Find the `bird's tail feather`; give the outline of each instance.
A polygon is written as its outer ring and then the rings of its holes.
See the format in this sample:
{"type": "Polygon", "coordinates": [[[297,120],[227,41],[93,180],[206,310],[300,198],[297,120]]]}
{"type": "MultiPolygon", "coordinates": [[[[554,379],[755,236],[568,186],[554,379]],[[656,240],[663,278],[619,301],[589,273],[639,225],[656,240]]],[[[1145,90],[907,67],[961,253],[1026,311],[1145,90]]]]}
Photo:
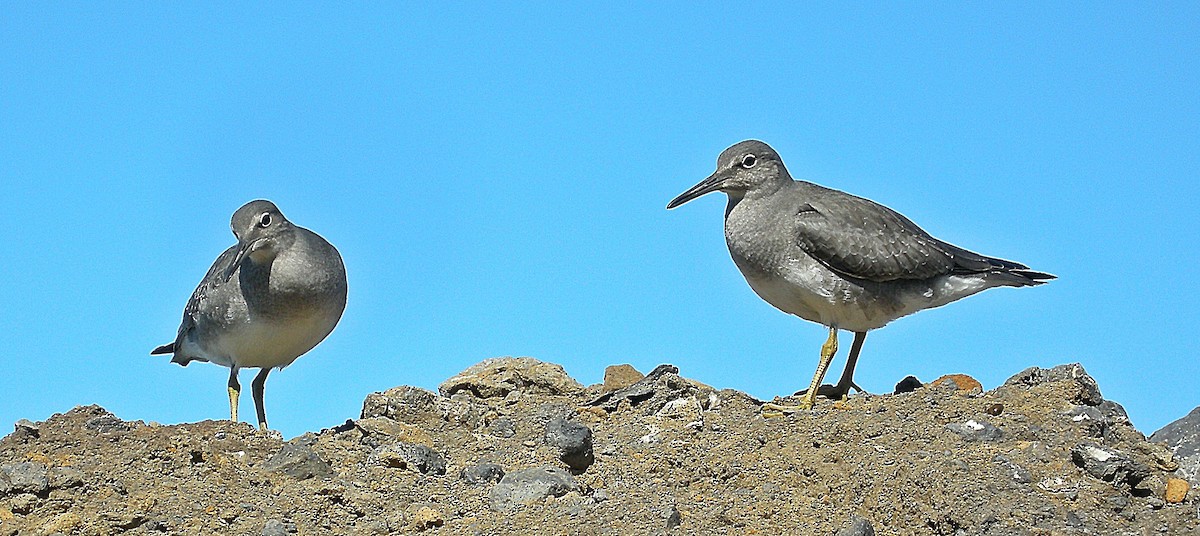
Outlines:
{"type": "Polygon", "coordinates": [[[175,343],[174,342],[159,346],[154,349],[150,352],[150,355],[166,354],[175,352],[175,343]]]}

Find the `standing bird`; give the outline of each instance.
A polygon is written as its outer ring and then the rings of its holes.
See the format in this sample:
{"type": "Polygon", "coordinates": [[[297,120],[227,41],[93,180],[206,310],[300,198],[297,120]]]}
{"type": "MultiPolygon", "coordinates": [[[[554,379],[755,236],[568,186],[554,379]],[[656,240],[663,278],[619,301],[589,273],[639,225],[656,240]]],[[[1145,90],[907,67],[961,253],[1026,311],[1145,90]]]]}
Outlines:
{"type": "Polygon", "coordinates": [[[668,203],[669,210],[710,192],[721,191],[729,196],[725,214],[725,237],[732,259],[757,295],[781,311],[830,327],[813,380],[798,406],[764,405],[772,413],[812,408],[818,394],[838,399],[845,397],[852,388],[863,390],[853,383],[853,371],[867,333],[905,315],[946,304],[995,286],[1034,286],[1056,277],[1015,262],[984,256],[936,239],[902,215],[873,201],[804,181],[793,180],[777,153],[765,143],[748,139],[722,151],[715,172],[668,203]],[[819,386],[836,351],[839,328],[856,333],[844,371],[836,386],[819,386]]]}
{"type": "Polygon", "coordinates": [[[173,353],[172,362],[185,366],[194,360],[214,363],[231,368],[228,384],[231,420],[237,421],[238,400],[241,388],[237,378],[240,367],[254,367],[262,369],[251,384],[260,429],[267,429],[263,397],[264,384],[271,367],[283,368],[321,342],[336,326],[345,308],[347,293],[346,269],[336,248],[320,236],[287,220],[271,201],[256,200],[243,205],[231,217],[231,228],[238,241],[218,257],[189,299],[175,341],[152,350],[151,355],[173,353]]]}

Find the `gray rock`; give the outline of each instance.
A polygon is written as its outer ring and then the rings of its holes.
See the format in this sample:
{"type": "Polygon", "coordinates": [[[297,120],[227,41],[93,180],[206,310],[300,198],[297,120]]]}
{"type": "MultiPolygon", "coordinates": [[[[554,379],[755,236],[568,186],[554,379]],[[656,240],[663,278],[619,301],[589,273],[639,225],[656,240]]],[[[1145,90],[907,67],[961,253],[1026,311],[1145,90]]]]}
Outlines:
{"type": "Polygon", "coordinates": [[[124,432],[130,430],[130,424],[124,421],[112,414],[106,413],[92,418],[85,422],[84,427],[102,434],[117,432],[124,432]]]}
{"type": "Polygon", "coordinates": [[[498,511],[507,511],[519,505],[535,503],[551,496],[559,497],[579,489],[578,484],[570,474],[563,470],[555,468],[531,468],[506,474],[489,494],[491,509],[498,511]]]}
{"type": "Polygon", "coordinates": [[[388,467],[399,468],[410,468],[423,474],[431,474],[442,475],[446,474],[446,460],[442,455],[425,445],[398,442],[393,444],[384,445],[375,449],[369,457],[369,461],[388,467]]]}
{"type": "Polygon", "coordinates": [[[54,467],[49,470],[48,479],[50,489],[57,489],[68,488],[81,485],[83,481],[84,473],[81,471],[72,467],[54,467]]]}
{"type": "Polygon", "coordinates": [[[299,443],[288,443],[277,453],[266,460],[263,466],[263,470],[284,474],[300,480],[316,477],[324,478],[333,475],[332,467],[317,455],[309,446],[299,443]]]}
{"type": "Polygon", "coordinates": [[[469,368],[442,383],[439,387],[439,392],[446,397],[450,397],[459,392],[468,392],[475,397],[484,399],[504,397],[513,392],[526,392],[545,395],[560,396],[577,394],[585,388],[568,375],[561,365],[543,362],[529,357],[501,357],[488,359],[469,368]]]}
{"type": "Polygon", "coordinates": [[[493,422],[490,427],[490,433],[496,437],[505,438],[513,437],[516,433],[515,428],[515,423],[510,419],[506,417],[501,417],[493,422]]]}
{"type": "Polygon", "coordinates": [[[1003,431],[987,421],[972,419],[962,423],[948,423],[945,428],[957,434],[964,439],[968,441],[985,441],[983,442],[997,441],[1003,437],[1003,431]]]}
{"type": "Polygon", "coordinates": [[[402,422],[434,416],[440,416],[438,395],[430,391],[410,386],[401,386],[382,392],[370,393],[364,401],[360,418],[385,417],[402,422]]]}
{"type": "Polygon", "coordinates": [[[485,462],[480,464],[463,468],[460,474],[463,481],[472,485],[481,485],[501,481],[505,474],[503,468],[498,464],[485,462]]]}
{"type": "Polygon", "coordinates": [[[678,374],[679,369],[673,365],[665,364],[657,367],[639,381],[626,388],[602,395],[591,401],[588,405],[601,407],[610,413],[614,411],[625,401],[632,407],[638,408],[646,415],[653,415],[672,402],[682,399],[694,398],[704,403],[714,400],[715,389],[683,378],[678,374]]]}
{"type": "Polygon", "coordinates": [[[294,522],[288,519],[271,519],[266,522],[262,531],[262,536],[286,536],[294,534],[298,534],[298,530],[294,522]]]}
{"type": "Polygon", "coordinates": [[[680,526],[682,519],[681,512],[673,505],[663,511],[663,516],[665,519],[666,530],[669,531],[680,526]]]}
{"type": "Polygon", "coordinates": [[[849,525],[837,532],[835,536],[875,536],[875,531],[871,522],[865,518],[854,514],[851,519],[849,525]]]}
{"type": "Polygon", "coordinates": [[[1190,481],[1193,486],[1200,487],[1200,407],[1197,407],[1183,417],[1168,424],[1151,435],[1150,441],[1158,443],[1164,443],[1173,454],[1179,465],[1178,474],[1183,478],[1190,481]]]}
{"type": "Polygon", "coordinates": [[[922,382],[914,376],[908,375],[895,385],[893,394],[900,394],[913,392],[923,386],[922,382]]]}
{"type": "Polygon", "coordinates": [[[1030,367],[1009,378],[1004,385],[1009,386],[1023,386],[1028,387],[1045,383],[1053,383],[1067,381],[1073,381],[1073,392],[1068,394],[1074,403],[1092,406],[1100,405],[1104,400],[1096,381],[1086,372],[1081,364],[1073,363],[1056,366],[1050,369],[1044,369],[1037,367],[1030,367]]]}
{"type": "Polygon", "coordinates": [[[1065,416],[1075,423],[1081,428],[1083,432],[1089,436],[1099,438],[1106,437],[1110,431],[1110,423],[1108,418],[1099,407],[1087,406],[1076,406],[1066,412],[1065,416]]]}
{"type": "Polygon", "coordinates": [[[546,444],[559,450],[561,460],[574,470],[581,471],[587,469],[594,461],[592,431],[587,426],[577,422],[567,420],[562,417],[556,417],[547,422],[544,437],[546,444]]]}
{"type": "Polygon", "coordinates": [[[0,465],[0,492],[6,493],[20,493],[43,494],[49,489],[48,471],[46,465],[36,462],[17,462],[15,463],[7,463],[0,465]]]}
{"type": "Polygon", "coordinates": [[[1077,445],[1071,449],[1072,461],[1089,474],[1097,478],[1111,483],[1118,487],[1125,486],[1131,488],[1150,475],[1149,467],[1132,459],[1123,453],[1114,449],[1104,447],[1088,442],[1084,442],[1077,445]]]}

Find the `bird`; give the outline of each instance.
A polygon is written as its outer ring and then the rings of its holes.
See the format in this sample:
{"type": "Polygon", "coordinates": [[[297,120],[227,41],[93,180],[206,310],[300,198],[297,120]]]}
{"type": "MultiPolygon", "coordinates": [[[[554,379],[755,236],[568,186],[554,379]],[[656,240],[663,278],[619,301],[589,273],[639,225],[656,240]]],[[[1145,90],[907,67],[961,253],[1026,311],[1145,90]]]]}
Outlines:
{"type": "Polygon", "coordinates": [[[237,374],[241,368],[260,368],[252,383],[252,391],[260,430],[268,429],[262,393],[271,368],[284,368],[324,340],[333,330],[343,314],[347,299],[346,271],[338,250],[321,236],[288,220],[274,203],[261,199],[248,202],[233,213],[230,226],[238,242],[219,255],[188,300],[175,340],[152,349],[151,355],[173,354],[171,361],[185,367],[192,361],[209,362],[230,368],[228,387],[231,421],[238,421],[238,400],[241,390],[237,374]]]}
{"type": "Polygon", "coordinates": [[[1037,286],[1057,277],[1019,263],[981,255],[935,238],[900,213],[868,199],[791,177],[778,153],[766,143],[748,139],[728,147],[719,155],[715,172],[668,202],[668,210],[717,190],[727,195],[724,231],[730,255],[753,291],[766,302],[784,312],[827,327],[830,333],[822,347],[816,373],[797,405],[764,404],[764,416],[774,416],[814,408],[817,395],[843,400],[852,389],[863,391],[853,380],[854,370],[868,331],[880,328],[892,321],[921,310],[938,307],[990,288],[1037,286]],[[843,374],[836,385],[820,385],[837,349],[839,329],[855,333],[843,374]]]}

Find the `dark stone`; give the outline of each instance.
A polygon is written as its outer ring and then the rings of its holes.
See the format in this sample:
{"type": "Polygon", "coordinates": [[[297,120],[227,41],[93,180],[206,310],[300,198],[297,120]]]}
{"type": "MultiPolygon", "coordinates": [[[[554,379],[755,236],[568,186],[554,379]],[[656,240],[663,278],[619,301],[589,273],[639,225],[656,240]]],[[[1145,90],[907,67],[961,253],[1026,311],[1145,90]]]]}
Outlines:
{"type": "Polygon", "coordinates": [[[913,392],[923,386],[922,382],[914,376],[909,375],[896,384],[894,390],[894,394],[900,394],[913,392]]]}
{"type": "Polygon", "coordinates": [[[1056,366],[1050,369],[1044,369],[1037,367],[1030,367],[1009,378],[1004,385],[1021,386],[1029,387],[1045,383],[1053,383],[1071,380],[1074,384],[1073,391],[1069,395],[1072,401],[1078,404],[1093,406],[1100,405],[1104,400],[1096,381],[1086,372],[1081,364],[1073,363],[1056,366]]]}
{"type": "Polygon", "coordinates": [[[1151,435],[1150,441],[1158,443],[1164,443],[1173,454],[1179,465],[1179,472],[1184,479],[1191,481],[1193,486],[1200,486],[1200,407],[1197,407],[1183,417],[1168,424],[1151,435]]]}
{"type": "Polygon", "coordinates": [[[674,506],[672,506],[663,511],[663,515],[666,521],[666,530],[669,531],[680,526],[682,519],[681,512],[674,506]]]}
{"type": "Polygon", "coordinates": [[[1085,442],[1077,445],[1071,449],[1072,461],[1089,474],[1097,478],[1111,483],[1118,487],[1123,486],[1133,488],[1150,474],[1149,468],[1145,465],[1130,458],[1126,455],[1117,450],[1104,447],[1089,442],[1085,442]]]}
{"type": "Polygon", "coordinates": [[[1002,414],[1004,410],[1004,405],[1001,403],[993,403],[986,407],[984,411],[989,415],[994,416],[998,416],[1002,414]]]}
{"type": "Polygon", "coordinates": [[[591,401],[588,405],[601,407],[608,412],[616,411],[623,401],[647,415],[655,414],[670,402],[683,398],[694,397],[702,401],[708,399],[708,395],[716,391],[703,390],[702,387],[679,376],[679,369],[672,365],[664,364],[658,366],[643,378],[629,387],[613,392],[604,394],[591,401]]]}
{"type": "Polygon", "coordinates": [[[128,431],[130,425],[109,412],[92,418],[85,422],[84,427],[102,434],[128,431]]]}
{"type": "Polygon", "coordinates": [[[461,471],[460,475],[463,481],[472,485],[481,485],[501,481],[505,474],[504,470],[499,464],[491,463],[481,463],[477,465],[466,467],[461,471]]]}
{"type": "Polygon", "coordinates": [[[560,497],[571,491],[579,490],[579,485],[571,475],[563,470],[555,468],[530,468],[506,474],[497,485],[493,487],[489,495],[491,509],[498,511],[507,511],[519,505],[537,502],[551,496],[560,497]]]}
{"type": "Polygon", "coordinates": [[[559,449],[561,460],[574,470],[582,471],[588,468],[594,461],[592,431],[587,426],[577,422],[567,420],[562,417],[554,417],[547,423],[544,438],[547,445],[559,449]]]}
{"type": "Polygon", "coordinates": [[[1084,433],[1091,437],[1102,438],[1107,436],[1110,431],[1110,422],[1099,407],[1087,406],[1076,406],[1066,412],[1066,416],[1079,425],[1084,433]]]}
{"type": "Polygon", "coordinates": [[[58,489],[75,487],[81,485],[83,481],[84,473],[81,471],[72,467],[54,467],[49,470],[48,481],[49,479],[49,487],[53,489],[58,489]]]}
{"type": "Polygon", "coordinates": [[[7,493],[13,492],[20,493],[44,494],[49,488],[48,471],[46,465],[36,462],[17,462],[0,464],[0,492],[7,493]]]}
{"type": "Polygon", "coordinates": [[[399,442],[399,443],[384,445],[376,448],[369,458],[387,467],[402,468],[411,468],[423,474],[445,475],[446,471],[446,460],[442,455],[425,445],[414,444],[399,442]]]}
{"type": "Polygon", "coordinates": [[[1003,437],[1003,431],[987,421],[971,419],[963,423],[948,423],[945,428],[957,434],[964,439],[968,441],[986,441],[984,442],[997,441],[1003,437]]]}
{"type": "Polygon", "coordinates": [[[849,525],[836,533],[836,536],[875,536],[875,531],[871,522],[865,518],[856,515],[852,517],[849,525]]]}
{"type": "Polygon", "coordinates": [[[298,443],[288,443],[277,453],[266,460],[263,466],[263,470],[284,474],[300,480],[316,477],[324,478],[333,475],[332,467],[317,455],[309,446],[298,443]]]}

